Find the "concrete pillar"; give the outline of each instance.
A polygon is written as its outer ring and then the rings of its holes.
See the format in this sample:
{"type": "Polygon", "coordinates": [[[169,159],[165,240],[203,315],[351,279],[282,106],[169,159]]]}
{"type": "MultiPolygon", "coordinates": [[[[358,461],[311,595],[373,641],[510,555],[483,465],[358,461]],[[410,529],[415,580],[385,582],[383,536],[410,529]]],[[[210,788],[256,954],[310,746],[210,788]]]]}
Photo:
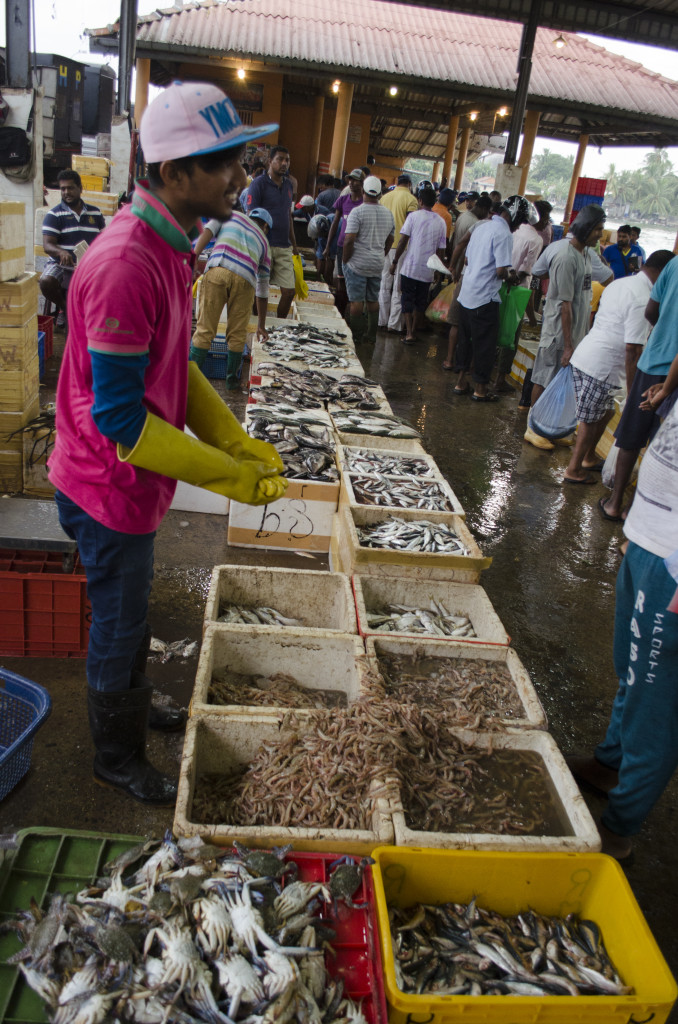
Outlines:
{"type": "Polygon", "coordinates": [[[470,138],[471,130],[471,125],[466,125],[462,131],[459,147],[459,151],[457,160],[455,177],[453,186],[456,191],[461,188],[470,138]]]}
{"type": "Polygon", "coordinates": [[[578,149],[574,165],[568,197],[563,218],[563,222],[566,226],[565,233],[567,233],[575,195],[576,191],[577,181],[582,172],[585,154],[589,139],[588,133],[582,133],[579,138],[578,149]]]}
{"type": "Polygon", "coordinates": [[[354,87],[352,83],[341,83],[338,96],[330,160],[330,172],[334,177],[341,178],[342,174],[345,151],[352,103],[352,99],[354,87]]]}
{"type": "Polygon", "coordinates": [[[455,115],[450,118],[448,130],[447,142],[443,165],[442,175],[446,178],[449,187],[452,164],[453,163],[460,118],[459,115],[455,115]]]}
{"type": "Polygon", "coordinates": [[[148,103],[148,94],[150,79],[150,71],[151,61],[147,58],[137,58],[136,63],[136,79],[135,94],[134,117],[136,127],[139,128],[142,115],[148,103]]]}
{"type": "Polygon", "coordinates": [[[524,194],[526,188],[534,146],[537,135],[540,119],[540,111],[535,111],[531,110],[526,113],[521,150],[518,162],[521,167],[521,175],[519,187],[519,194],[524,194]]]}
{"type": "Polygon", "coordinates": [[[309,148],[309,169],[307,181],[307,193],[313,196],[314,192],[316,179],[323,119],[325,98],[323,94],[319,94],[315,96],[311,138],[309,148]]]}
{"type": "Polygon", "coordinates": [[[432,175],[432,182],[439,181],[440,161],[435,161],[433,166],[432,175]]]}

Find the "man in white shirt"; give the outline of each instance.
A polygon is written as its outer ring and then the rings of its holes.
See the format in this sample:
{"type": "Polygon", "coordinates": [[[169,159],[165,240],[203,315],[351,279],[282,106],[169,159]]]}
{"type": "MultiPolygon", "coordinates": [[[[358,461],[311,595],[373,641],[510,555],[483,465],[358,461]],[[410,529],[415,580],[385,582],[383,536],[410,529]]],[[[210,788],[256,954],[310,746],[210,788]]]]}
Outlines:
{"type": "Polygon", "coordinates": [[[428,304],[428,295],[434,272],[428,267],[427,260],[435,254],[442,260],[445,254],[447,240],[445,220],[431,209],[437,200],[434,189],[423,188],[418,192],[418,209],[408,215],[400,231],[400,239],[390,269],[390,274],[395,275],[399,263],[402,257],[400,282],[403,314],[406,328],[404,344],[412,344],[415,340],[414,333],[418,316],[423,322],[423,316],[428,304]]]}
{"type": "Polygon", "coordinates": [[[502,279],[517,284],[517,276],[511,265],[512,255],[512,237],[509,225],[510,215],[505,208],[495,206],[493,216],[485,223],[479,224],[472,234],[466,250],[466,267],[459,295],[459,332],[455,358],[455,368],[460,374],[454,390],[456,394],[463,394],[470,389],[466,380],[472,361],[474,389],[471,398],[477,402],[497,401],[497,395],[488,393],[488,384],[494,363],[499,325],[500,291],[502,279]]]}
{"type": "Polygon", "coordinates": [[[678,567],[678,406],[674,406],[652,441],[641,464],[635,498],[623,530],[630,543],[617,577],[613,657],[619,688],[614,701],[606,736],[591,756],[568,758],[568,763],[576,779],[609,799],[599,825],[603,852],[625,861],[632,853],[632,840],[669,782],[678,764],[678,567]]]}
{"type": "Polygon", "coordinates": [[[651,326],[644,316],[653,284],[674,254],[667,250],[659,250],[651,255],[637,275],[619,278],[611,283],[602,294],[597,315],[592,328],[576,348],[570,361],[577,400],[577,417],[579,422],[575,445],[563,479],[567,484],[593,484],[597,480],[588,470],[599,470],[603,465],[596,459],[595,449],[614,410],[614,392],[626,382],[627,393],[631,389],[637,362],[648,337],[651,326]]]}

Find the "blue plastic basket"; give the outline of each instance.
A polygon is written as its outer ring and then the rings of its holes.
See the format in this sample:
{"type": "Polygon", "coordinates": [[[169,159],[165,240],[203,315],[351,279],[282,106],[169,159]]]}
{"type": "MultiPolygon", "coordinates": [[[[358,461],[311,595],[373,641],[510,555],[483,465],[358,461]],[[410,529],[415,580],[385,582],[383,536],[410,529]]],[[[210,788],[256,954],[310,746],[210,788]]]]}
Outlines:
{"type": "Polygon", "coordinates": [[[44,376],[45,364],[45,331],[38,331],[38,344],[39,366],[39,379],[41,382],[44,376]]]}
{"type": "Polygon", "coordinates": [[[227,363],[228,347],[225,340],[221,341],[216,338],[212,342],[210,348],[203,365],[203,371],[209,379],[225,379],[227,375],[227,363]]]}
{"type": "Polygon", "coordinates": [[[32,751],[34,734],[51,713],[51,699],[48,692],[41,686],[0,667],[0,801],[6,796],[29,770],[32,751]]]}

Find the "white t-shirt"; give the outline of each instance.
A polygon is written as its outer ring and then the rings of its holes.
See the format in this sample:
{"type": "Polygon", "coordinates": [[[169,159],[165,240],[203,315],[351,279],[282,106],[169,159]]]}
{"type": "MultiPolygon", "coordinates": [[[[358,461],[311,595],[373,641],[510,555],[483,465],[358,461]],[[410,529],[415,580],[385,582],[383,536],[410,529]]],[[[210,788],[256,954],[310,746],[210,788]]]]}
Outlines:
{"type": "Polygon", "coordinates": [[[601,297],[598,311],[592,328],[578,345],[571,360],[571,365],[599,381],[609,383],[611,387],[618,387],[625,382],[625,366],[626,344],[645,345],[652,325],[645,318],[645,311],[652,287],[652,283],[647,275],[641,271],[637,275],[621,278],[608,285],[601,297]]]}
{"type": "Polygon", "coordinates": [[[511,266],[512,252],[512,236],[507,223],[502,216],[492,216],[489,221],[482,221],[473,232],[466,251],[467,266],[463,278],[458,300],[461,305],[468,309],[475,309],[491,301],[500,302],[499,293],[502,282],[496,275],[496,269],[511,266]]]}
{"type": "Polygon", "coordinates": [[[528,223],[524,223],[517,228],[512,237],[513,248],[512,253],[512,267],[518,273],[530,273],[535,262],[542,250],[543,242],[541,237],[534,227],[528,223]]]}
{"type": "Polygon", "coordinates": [[[667,558],[678,549],[678,402],[664,421],[643,458],[640,468],[635,497],[624,526],[624,532],[629,540],[660,558],[667,558]]]}
{"type": "Polygon", "coordinates": [[[401,264],[401,274],[412,279],[429,283],[433,281],[433,271],[427,265],[427,260],[440,249],[444,250],[446,245],[446,226],[444,220],[436,213],[429,209],[423,208],[409,213],[401,228],[400,234],[409,237],[408,245],[401,264]]]}

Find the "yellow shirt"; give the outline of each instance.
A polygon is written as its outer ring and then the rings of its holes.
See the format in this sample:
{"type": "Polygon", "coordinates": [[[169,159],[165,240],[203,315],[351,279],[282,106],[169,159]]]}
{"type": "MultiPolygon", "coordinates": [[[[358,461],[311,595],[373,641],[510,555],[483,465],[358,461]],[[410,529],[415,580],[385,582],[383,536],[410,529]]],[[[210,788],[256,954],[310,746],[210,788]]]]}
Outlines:
{"type": "Polygon", "coordinates": [[[400,236],[400,230],[408,214],[418,209],[418,204],[416,199],[407,187],[403,186],[397,186],[392,191],[387,193],[380,199],[380,203],[391,211],[395,222],[395,232],[393,246],[393,250],[397,247],[400,236]]]}

